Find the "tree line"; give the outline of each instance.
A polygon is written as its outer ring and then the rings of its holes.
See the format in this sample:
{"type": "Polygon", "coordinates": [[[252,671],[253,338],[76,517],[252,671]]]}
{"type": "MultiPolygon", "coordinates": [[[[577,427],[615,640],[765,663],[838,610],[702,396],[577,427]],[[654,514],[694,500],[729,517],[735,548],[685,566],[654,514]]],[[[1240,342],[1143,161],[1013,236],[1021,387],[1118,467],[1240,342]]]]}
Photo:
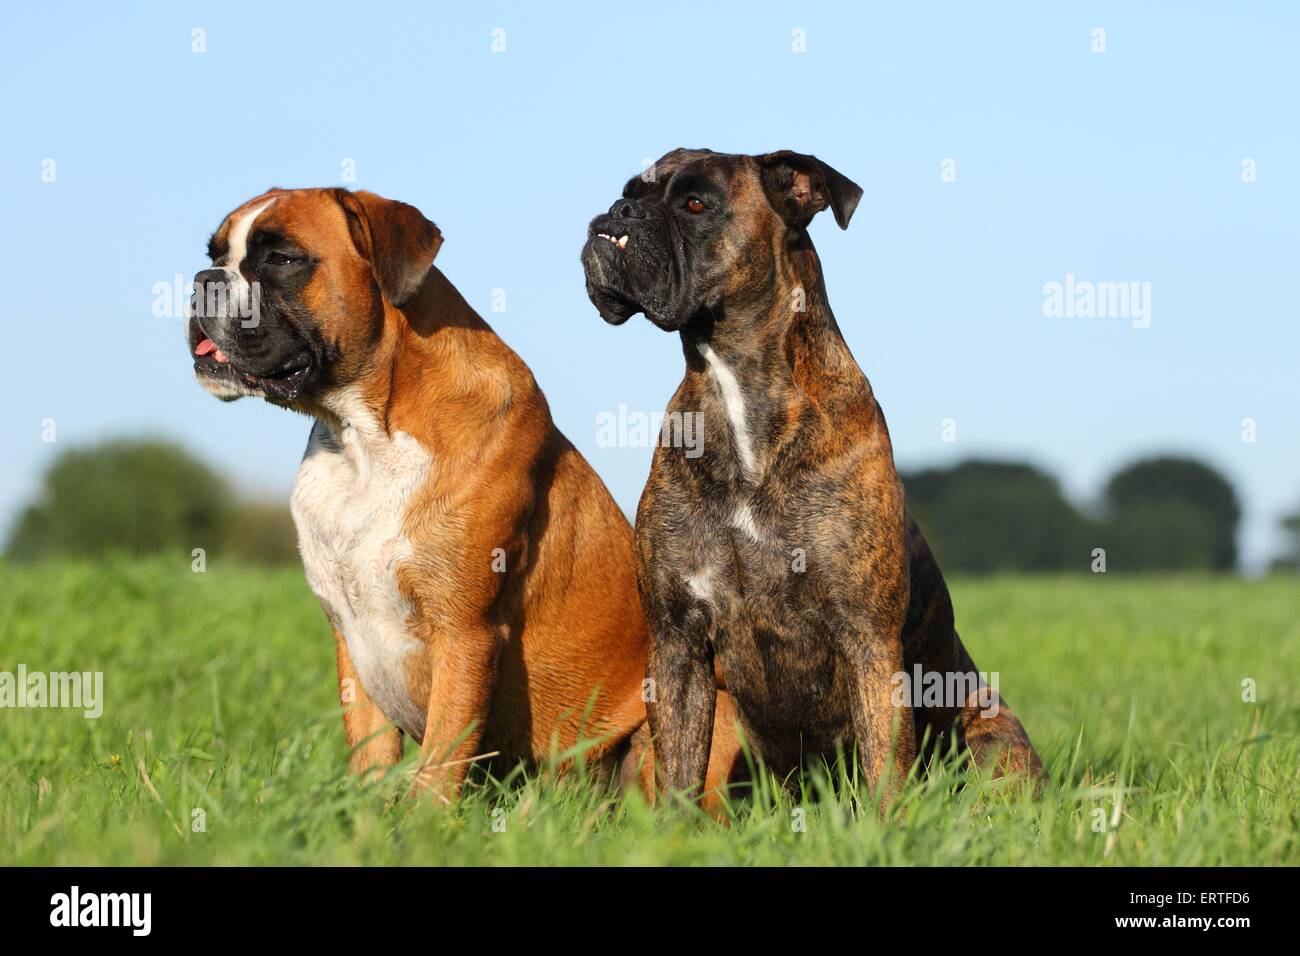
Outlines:
{"type": "Polygon", "coordinates": [[[1186,456],[1160,456],[1140,459],[1118,470],[1106,481],[1096,507],[1085,512],[1068,501],[1055,478],[1034,465],[973,459],[947,468],[916,471],[902,475],[910,507],[943,567],[969,572],[1096,570],[1099,560],[1105,570],[1194,570],[1232,571],[1238,567],[1237,537],[1241,514],[1238,496],[1230,481],[1211,466],[1186,456]]]}
{"type": "MultiPolygon", "coordinates": [[[[1187,456],[1145,457],[1119,469],[1105,483],[1096,506],[1083,510],[1067,500],[1054,476],[1028,463],[973,459],[952,466],[903,472],[910,507],[945,570],[971,573],[1096,571],[1099,557],[1107,570],[1235,570],[1238,566],[1237,536],[1241,517],[1240,499],[1228,478],[1209,465],[1187,456]]],[[[240,498],[224,477],[171,441],[119,439],[62,453],[44,474],[40,492],[15,520],[5,551],[13,561],[67,556],[94,559],[113,554],[190,553],[196,548],[242,562],[279,563],[297,561],[296,535],[286,504],[240,498]]],[[[1281,523],[1286,543],[1273,568],[1300,573],[1300,508],[1281,523]]]]}

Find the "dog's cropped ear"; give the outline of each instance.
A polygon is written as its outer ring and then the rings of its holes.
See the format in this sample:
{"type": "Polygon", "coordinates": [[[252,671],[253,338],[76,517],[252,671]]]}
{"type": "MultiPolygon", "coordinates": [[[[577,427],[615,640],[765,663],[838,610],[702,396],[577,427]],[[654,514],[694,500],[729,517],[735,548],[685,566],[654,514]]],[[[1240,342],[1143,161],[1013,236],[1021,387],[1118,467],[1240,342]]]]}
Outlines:
{"type": "Polygon", "coordinates": [[[401,308],[413,297],[425,278],[442,243],[441,231],[415,207],[365,191],[352,192],[337,188],[336,196],[346,215],[351,238],[359,253],[369,261],[379,289],[394,306],[401,308]]]}
{"type": "Polygon", "coordinates": [[[830,166],[813,156],[782,150],[757,157],[761,170],[764,187],[770,202],[789,226],[805,228],[815,214],[828,207],[832,209],[836,222],[841,229],[846,229],[862,195],[862,189],[830,166]]]}

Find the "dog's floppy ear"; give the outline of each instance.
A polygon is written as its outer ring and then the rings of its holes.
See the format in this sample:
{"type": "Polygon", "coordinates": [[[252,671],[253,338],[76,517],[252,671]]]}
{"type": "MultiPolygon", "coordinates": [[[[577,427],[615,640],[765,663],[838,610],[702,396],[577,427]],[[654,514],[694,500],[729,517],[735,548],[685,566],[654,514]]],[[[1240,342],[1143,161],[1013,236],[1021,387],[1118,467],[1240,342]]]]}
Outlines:
{"type": "Polygon", "coordinates": [[[805,228],[815,214],[828,207],[832,209],[836,222],[841,229],[846,229],[862,195],[862,189],[830,166],[813,156],[782,150],[757,157],[765,190],[772,205],[790,226],[805,228]]]}
{"type": "Polygon", "coordinates": [[[442,243],[441,231],[415,207],[365,191],[352,192],[337,188],[336,196],[346,215],[351,238],[359,253],[370,262],[379,289],[394,306],[402,307],[412,298],[424,280],[442,243]]]}

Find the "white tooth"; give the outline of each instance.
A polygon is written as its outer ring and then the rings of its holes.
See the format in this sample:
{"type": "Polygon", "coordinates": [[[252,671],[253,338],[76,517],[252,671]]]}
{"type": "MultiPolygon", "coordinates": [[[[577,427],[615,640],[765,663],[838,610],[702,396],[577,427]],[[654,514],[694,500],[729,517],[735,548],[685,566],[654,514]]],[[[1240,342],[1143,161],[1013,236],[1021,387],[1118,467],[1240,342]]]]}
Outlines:
{"type": "Polygon", "coordinates": [[[628,237],[626,235],[617,240],[617,244],[620,249],[622,249],[626,247],[628,241],[628,237]]]}

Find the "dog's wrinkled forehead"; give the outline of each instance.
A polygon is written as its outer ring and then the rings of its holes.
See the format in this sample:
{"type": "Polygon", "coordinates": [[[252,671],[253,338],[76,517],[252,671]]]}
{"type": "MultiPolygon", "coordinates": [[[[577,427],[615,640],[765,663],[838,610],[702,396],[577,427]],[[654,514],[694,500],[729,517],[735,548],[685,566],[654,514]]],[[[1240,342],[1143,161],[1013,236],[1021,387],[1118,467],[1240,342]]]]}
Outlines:
{"type": "Polygon", "coordinates": [[[277,202],[284,191],[273,189],[246,202],[227,215],[208,241],[208,254],[214,264],[237,268],[246,254],[248,238],[258,220],[277,202]]]}
{"type": "Polygon", "coordinates": [[[214,264],[236,269],[249,250],[254,239],[275,239],[286,240],[302,246],[324,246],[326,251],[337,245],[346,248],[347,231],[345,218],[330,190],[322,189],[283,189],[275,188],[244,203],[229,214],[208,240],[208,253],[214,264]]]}
{"type": "Polygon", "coordinates": [[[790,228],[804,229],[818,212],[830,208],[839,227],[846,228],[863,194],[861,187],[813,155],[781,150],[758,155],[717,153],[700,149],[677,149],[667,154],[624,187],[623,199],[645,202],[657,198],[669,199],[669,193],[684,188],[689,180],[711,183],[725,192],[730,200],[744,203],[755,193],[751,186],[761,189],[771,207],[790,228]]]}
{"type": "Polygon", "coordinates": [[[713,180],[721,185],[726,185],[738,166],[748,158],[737,154],[718,153],[707,149],[689,149],[679,148],[668,153],[652,164],[641,174],[630,179],[624,187],[623,196],[628,199],[648,199],[663,194],[669,182],[679,173],[713,180]]]}

